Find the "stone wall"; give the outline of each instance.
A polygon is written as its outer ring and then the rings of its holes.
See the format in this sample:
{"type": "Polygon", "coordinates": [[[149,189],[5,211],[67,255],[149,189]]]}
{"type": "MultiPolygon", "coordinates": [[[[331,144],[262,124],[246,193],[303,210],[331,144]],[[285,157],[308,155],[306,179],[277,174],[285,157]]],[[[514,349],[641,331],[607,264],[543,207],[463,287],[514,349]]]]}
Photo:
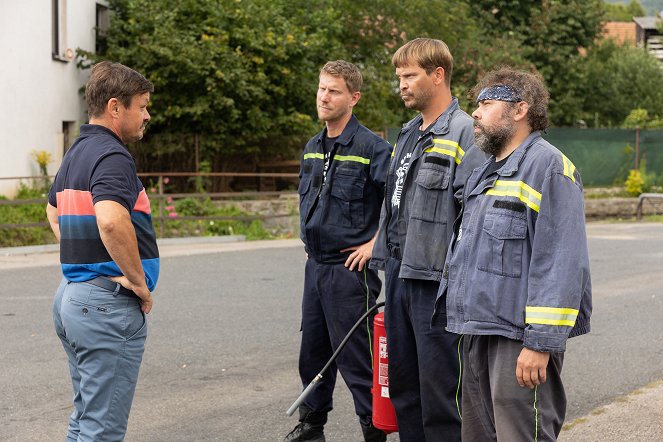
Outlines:
{"type": "MultiPolygon", "coordinates": [[[[264,227],[278,236],[299,237],[298,195],[283,195],[269,200],[233,201],[218,202],[222,205],[233,205],[249,213],[272,216],[264,221],[264,227]]],[[[622,219],[635,218],[638,198],[610,197],[608,198],[585,198],[586,220],[599,220],[615,218],[622,219]]],[[[663,214],[663,200],[645,200],[643,207],[643,214],[647,215],[654,214],[663,214]]]]}

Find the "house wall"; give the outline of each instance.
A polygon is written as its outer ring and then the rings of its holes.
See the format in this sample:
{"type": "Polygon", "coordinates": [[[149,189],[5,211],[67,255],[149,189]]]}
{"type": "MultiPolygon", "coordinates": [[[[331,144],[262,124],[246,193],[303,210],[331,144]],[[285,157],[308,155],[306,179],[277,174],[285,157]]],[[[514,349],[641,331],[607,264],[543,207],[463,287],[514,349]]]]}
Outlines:
{"type": "MultiPolygon", "coordinates": [[[[87,118],[83,98],[79,90],[86,82],[89,70],[83,71],[77,68],[75,59],[67,62],[54,60],[52,56],[52,0],[0,0],[0,52],[3,56],[0,66],[0,95],[4,104],[0,109],[0,178],[38,175],[40,169],[32,156],[33,151],[44,150],[52,154],[53,161],[48,168],[49,174],[55,174],[59,165],[64,151],[63,121],[71,121],[71,139],[78,133],[78,128],[87,118]]],[[[61,37],[62,57],[66,48],[94,50],[95,38],[96,0],[59,0],[62,18],[61,37]]],[[[0,180],[0,194],[12,197],[18,185],[18,180],[0,180]]]]}

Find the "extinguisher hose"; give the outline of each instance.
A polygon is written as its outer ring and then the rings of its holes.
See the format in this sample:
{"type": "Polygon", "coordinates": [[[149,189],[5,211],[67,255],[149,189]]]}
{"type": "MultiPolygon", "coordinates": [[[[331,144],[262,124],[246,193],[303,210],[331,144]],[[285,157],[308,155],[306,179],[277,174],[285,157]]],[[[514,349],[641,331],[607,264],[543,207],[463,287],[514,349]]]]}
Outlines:
{"type": "Polygon", "coordinates": [[[376,305],[367,310],[357,321],[346,335],[339,345],[338,347],[329,360],[322,369],[302,392],[297,399],[286,412],[288,416],[292,416],[304,400],[322,378],[324,373],[331,365],[335,360],[350,338],[366,318],[377,309],[385,305],[385,302],[378,302],[376,305]]]}

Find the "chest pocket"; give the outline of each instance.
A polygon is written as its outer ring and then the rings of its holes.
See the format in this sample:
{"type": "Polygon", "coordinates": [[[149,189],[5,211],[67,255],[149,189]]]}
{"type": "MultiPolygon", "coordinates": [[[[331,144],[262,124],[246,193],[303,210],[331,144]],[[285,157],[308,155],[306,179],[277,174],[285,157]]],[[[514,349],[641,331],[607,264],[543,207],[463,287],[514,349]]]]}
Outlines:
{"type": "Polygon", "coordinates": [[[435,222],[446,223],[447,216],[445,212],[444,197],[448,188],[450,179],[449,170],[447,166],[441,165],[434,162],[424,162],[418,171],[415,181],[416,185],[415,193],[411,209],[411,217],[429,222],[435,222]]]}
{"type": "Polygon", "coordinates": [[[527,223],[526,218],[504,211],[489,210],[485,217],[479,245],[478,269],[487,272],[502,276],[520,278],[522,271],[522,259],[527,233],[527,223]]]}
{"type": "Polygon", "coordinates": [[[302,175],[298,188],[299,200],[300,214],[307,214],[315,199],[318,189],[322,181],[322,177],[318,175],[314,175],[310,172],[302,175]]]}
{"type": "Polygon", "coordinates": [[[362,168],[336,168],[330,183],[331,187],[329,203],[328,221],[332,224],[346,227],[361,228],[365,227],[363,198],[366,179],[362,172],[362,168]]]}

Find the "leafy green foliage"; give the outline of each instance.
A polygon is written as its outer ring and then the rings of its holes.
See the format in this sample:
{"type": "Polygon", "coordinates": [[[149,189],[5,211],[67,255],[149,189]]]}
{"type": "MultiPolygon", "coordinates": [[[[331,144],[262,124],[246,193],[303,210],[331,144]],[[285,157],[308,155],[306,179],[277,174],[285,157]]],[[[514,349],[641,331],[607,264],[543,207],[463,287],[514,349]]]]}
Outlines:
{"type": "MultiPolygon", "coordinates": [[[[0,247],[11,247],[55,243],[56,239],[49,227],[27,227],[23,228],[4,228],[0,229],[0,247]]],[[[0,224],[15,224],[40,223],[46,221],[45,208],[45,203],[35,203],[33,204],[9,205],[0,205],[0,224]]],[[[36,199],[46,198],[46,196],[41,188],[33,188],[27,185],[21,184],[15,200],[36,199]]],[[[5,197],[0,197],[3,201],[8,199],[5,197]]]]}
{"type": "Polygon", "coordinates": [[[632,0],[627,4],[615,4],[605,3],[606,14],[605,17],[606,21],[632,22],[633,17],[641,17],[646,15],[645,10],[639,0],[632,0]]]}
{"type": "Polygon", "coordinates": [[[658,61],[642,49],[617,45],[612,40],[606,40],[594,47],[578,67],[578,71],[582,73],[582,80],[577,83],[583,89],[582,117],[590,124],[598,114],[598,126],[619,127],[633,109],[644,109],[650,116],[663,116],[663,75],[658,61]]]}
{"type": "Polygon", "coordinates": [[[581,74],[575,67],[582,57],[579,48],[591,48],[596,38],[600,35],[604,9],[602,0],[545,0],[534,2],[525,2],[517,0],[467,0],[485,26],[487,35],[497,38],[508,36],[522,47],[522,57],[529,62],[544,78],[551,94],[550,117],[553,125],[572,125],[579,117],[582,109],[583,93],[577,86],[581,84],[581,74]]]}
{"type": "MultiPolygon", "coordinates": [[[[660,73],[644,53],[597,43],[608,6],[600,0],[543,0],[529,3],[519,0],[382,0],[360,2],[348,0],[108,0],[113,13],[105,54],[83,53],[83,66],[102,59],[118,60],[144,73],[156,86],[150,110],[153,117],[144,141],[130,147],[141,171],[181,170],[234,171],[240,165],[264,160],[295,159],[307,139],[322,127],[316,117],[315,100],[319,68],[329,59],[346,59],[359,65],[365,78],[361,99],[354,111],[363,123],[375,130],[398,126],[414,115],[403,107],[390,58],[397,48],[414,37],[426,36],[445,40],[455,57],[452,90],[467,111],[473,108],[466,94],[484,73],[503,64],[540,72],[551,92],[550,119],[554,126],[572,125],[581,119],[603,126],[619,126],[634,107],[644,108],[655,118],[660,114],[660,73]]],[[[194,183],[197,189],[226,190],[228,183],[209,189],[211,184],[200,179],[194,183]]],[[[626,9],[637,12],[634,5],[626,9]]]]}
{"type": "Polygon", "coordinates": [[[289,20],[289,11],[282,3],[265,0],[111,0],[110,5],[115,14],[107,39],[108,52],[101,55],[86,53],[90,60],[107,59],[118,60],[144,73],[154,84],[156,89],[151,106],[153,118],[144,147],[164,154],[190,143],[180,142],[190,134],[201,134],[200,147],[204,159],[241,152],[269,154],[280,150],[287,135],[314,132],[316,125],[310,112],[314,104],[310,96],[295,92],[300,89],[315,91],[318,67],[325,60],[334,27],[320,26],[320,12],[312,11],[306,23],[289,20]]]}

